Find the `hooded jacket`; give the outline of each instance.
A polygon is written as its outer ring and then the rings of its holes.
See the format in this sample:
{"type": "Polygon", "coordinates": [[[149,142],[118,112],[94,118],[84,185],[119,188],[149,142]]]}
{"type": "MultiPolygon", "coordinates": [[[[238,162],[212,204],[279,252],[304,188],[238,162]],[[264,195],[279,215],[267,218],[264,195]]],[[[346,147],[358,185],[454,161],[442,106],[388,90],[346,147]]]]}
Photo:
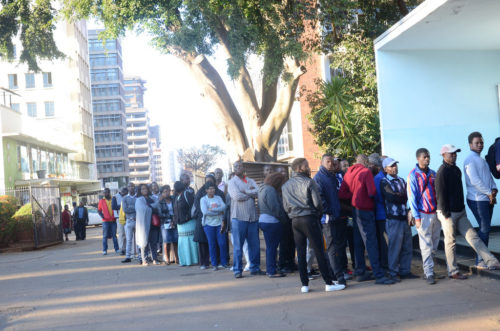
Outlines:
{"type": "Polygon", "coordinates": [[[346,173],[339,192],[339,198],[345,200],[350,200],[353,207],[360,210],[373,211],[375,206],[374,202],[374,198],[377,194],[373,176],[370,170],[361,164],[355,164],[349,168],[346,173]]]}

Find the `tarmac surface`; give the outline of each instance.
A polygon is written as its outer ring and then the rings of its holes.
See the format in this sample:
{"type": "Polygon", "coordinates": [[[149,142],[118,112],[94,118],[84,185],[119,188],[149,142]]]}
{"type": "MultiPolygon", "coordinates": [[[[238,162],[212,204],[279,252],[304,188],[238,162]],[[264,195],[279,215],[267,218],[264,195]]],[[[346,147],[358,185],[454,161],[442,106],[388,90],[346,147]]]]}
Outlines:
{"type": "MultiPolygon", "coordinates": [[[[0,330],[9,330],[340,330],[500,330],[500,280],[475,276],[463,281],[444,279],[431,287],[421,279],[406,280],[391,286],[375,285],[373,281],[359,283],[351,280],[344,291],[324,293],[324,284],[321,277],[310,282],[311,293],[301,294],[298,273],[279,279],[270,279],[265,276],[251,276],[246,272],[243,279],[235,279],[229,270],[200,270],[198,266],[184,267],[173,265],[145,266],[119,263],[124,257],[113,254],[102,256],[101,228],[87,229],[87,241],[70,241],[60,245],[32,252],[6,253],[0,255],[0,330]]],[[[420,261],[415,258],[413,272],[421,274],[420,261]]],[[[439,266],[437,272],[444,275],[446,270],[439,266]]]]}

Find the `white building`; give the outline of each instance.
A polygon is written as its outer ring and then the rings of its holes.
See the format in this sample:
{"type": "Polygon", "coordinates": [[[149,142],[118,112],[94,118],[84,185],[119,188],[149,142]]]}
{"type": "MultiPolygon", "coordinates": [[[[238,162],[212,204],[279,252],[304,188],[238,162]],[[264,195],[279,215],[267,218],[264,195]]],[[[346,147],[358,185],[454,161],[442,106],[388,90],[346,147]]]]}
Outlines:
{"type": "Polygon", "coordinates": [[[54,33],[54,38],[60,51],[66,55],[66,59],[50,61],[40,61],[39,65],[42,71],[37,73],[29,71],[27,65],[18,63],[22,47],[19,40],[15,41],[16,57],[14,62],[0,61],[0,87],[4,87],[19,95],[16,101],[11,103],[9,107],[23,116],[13,117],[18,121],[24,121],[24,118],[30,117],[33,124],[28,134],[38,142],[32,144],[30,139],[24,139],[26,126],[12,122],[12,127],[5,127],[3,133],[8,132],[9,137],[3,140],[5,149],[7,143],[16,145],[19,160],[25,159],[27,167],[20,167],[21,173],[11,172],[5,177],[5,186],[12,187],[40,181],[35,172],[44,169],[48,178],[61,183],[70,196],[96,190],[96,176],[89,72],[89,62],[86,25],[85,20],[75,23],[59,22],[54,33]],[[37,143],[59,137],[54,146],[67,146],[58,152],[56,148],[45,148],[37,143]],[[62,151],[66,152],[66,160],[62,151]]]}
{"type": "MultiPolygon", "coordinates": [[[[481,131],[485,141],[483,156],[496,137],[500,136],[499,88],[500,80],[500,0],[427,0],[419,6],[375,41],[382,144],[382,152],[400,161],[400,175],[405,176],[415,165],[415,150],[425,146],[431,153],[431,168],[437,170],[443,161],[439,153],[442,144],[451,143],[462,149],[462,153],[458,153],[457,165],[462,168],[463,162],[469,151],[467,136],[474,131],[481,131]]],[[[500,211],[496,206],[493,218],[494,225],[500,225],[500,211]]],[[[475,223],[475,218],[469,213],[471,222],[475,223]]]]}

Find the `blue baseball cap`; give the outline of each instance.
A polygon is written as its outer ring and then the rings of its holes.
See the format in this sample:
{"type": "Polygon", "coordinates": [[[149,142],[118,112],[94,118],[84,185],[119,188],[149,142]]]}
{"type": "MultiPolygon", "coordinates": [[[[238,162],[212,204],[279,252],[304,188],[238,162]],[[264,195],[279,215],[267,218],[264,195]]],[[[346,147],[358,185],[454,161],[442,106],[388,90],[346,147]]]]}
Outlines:
{"type": "Polygon", "coordinates": [[[384,159],[382,164],[383,168],[385,168],[389,166],[391,166],[395,164],[400,163],[394,159],[389,157],[384,159]]]}

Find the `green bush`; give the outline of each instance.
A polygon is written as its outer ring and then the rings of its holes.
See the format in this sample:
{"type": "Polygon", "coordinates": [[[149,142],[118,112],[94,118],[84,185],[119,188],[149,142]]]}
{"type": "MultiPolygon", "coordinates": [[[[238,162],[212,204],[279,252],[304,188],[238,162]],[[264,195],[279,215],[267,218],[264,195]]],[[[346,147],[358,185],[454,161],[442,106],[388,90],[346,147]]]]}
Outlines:
{"type": "Polygon", "coordinates": [[[16,210],[16,200],[13,196],[3,195],[0,198],[0,246],[6,246],[15,239],[16,235],[16,222],[12,218],[16,210]]]}
{"type": "Polygon", "coordinates": [[[0,195],[0,218],[1,220],[5,220],[9,219],[13,216],[16,211],[16,203],[17,201],[15,197],[10,196],[6,195],[2,195],[1,197],[0,195]]]}
{"type": "Polygon", "coordinates": [[[28,230],[30,230],[33,228],[32,209],[31,203],[26,203],[28,204],[23,205],[12,217],[16,224],[16,232],[28,230]]]}

